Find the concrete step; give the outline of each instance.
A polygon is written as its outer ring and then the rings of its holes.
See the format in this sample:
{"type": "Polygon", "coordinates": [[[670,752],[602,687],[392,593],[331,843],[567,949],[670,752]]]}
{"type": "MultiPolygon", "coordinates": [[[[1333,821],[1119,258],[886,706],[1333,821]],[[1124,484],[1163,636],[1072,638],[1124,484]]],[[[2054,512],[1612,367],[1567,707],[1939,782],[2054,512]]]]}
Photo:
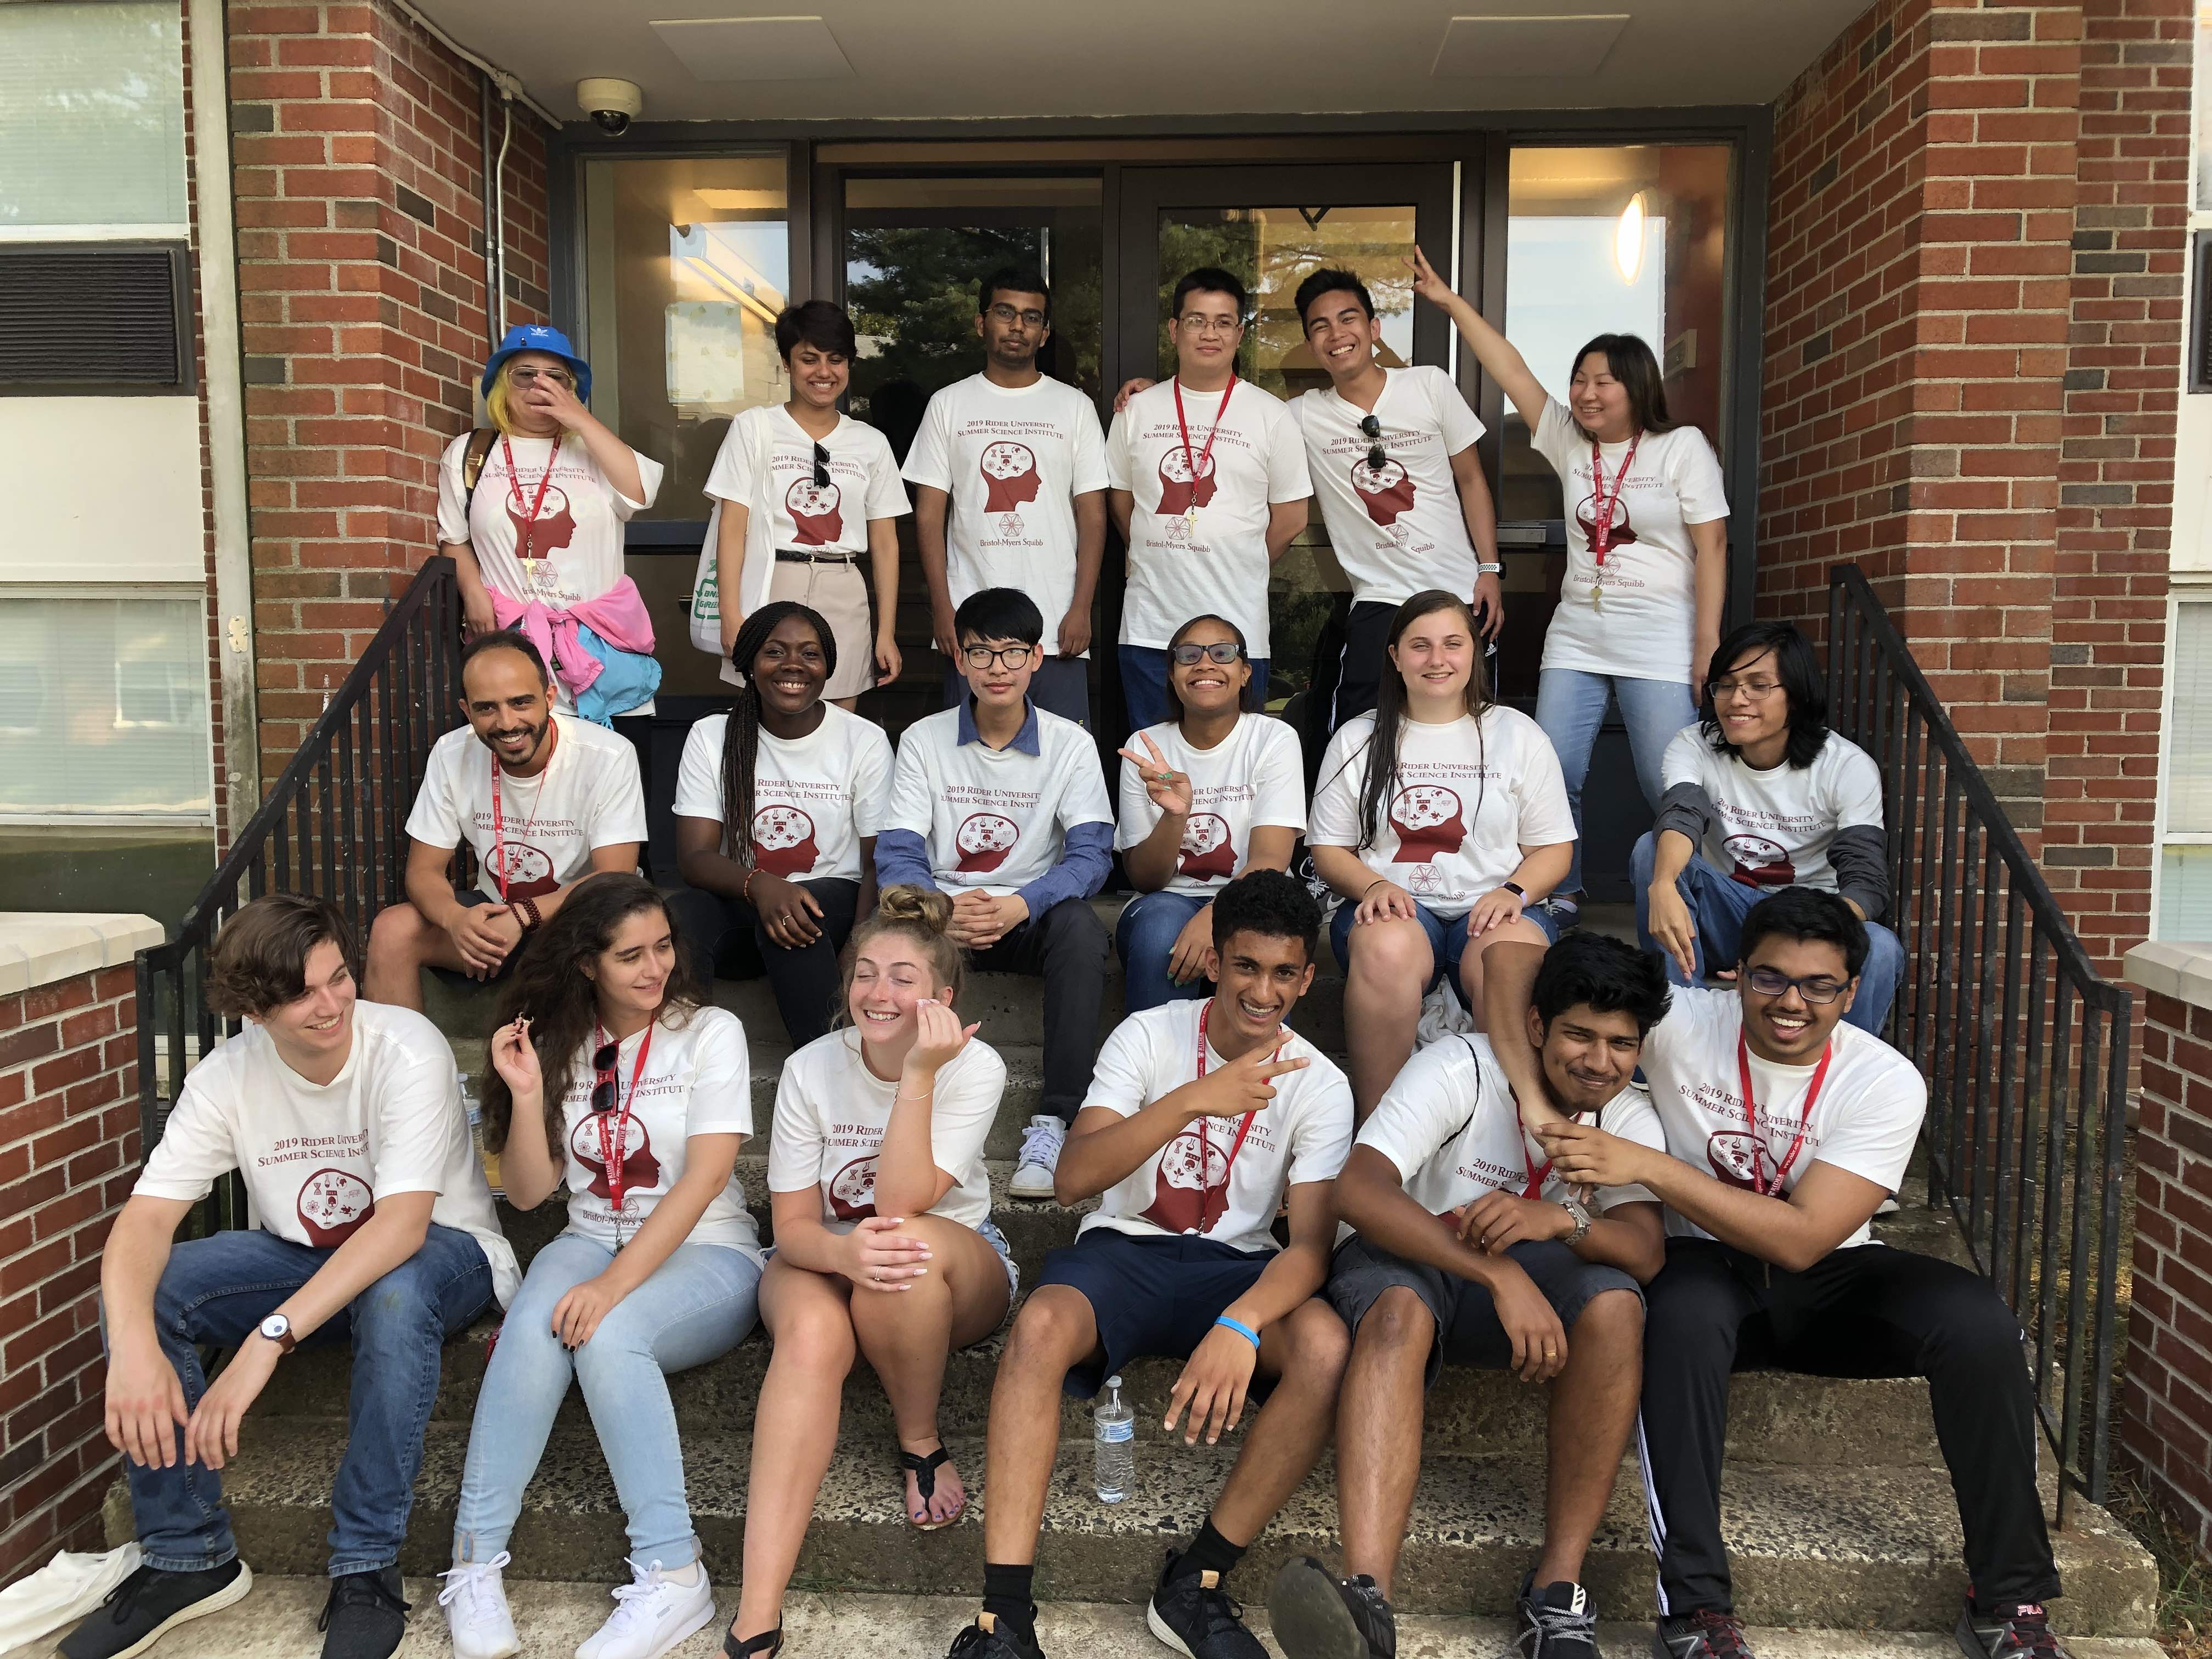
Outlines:
{"type": "MultiPolygon", "coordinates": [[[[933,1659],[975,1613],[973,1595],[898,1596],[809,1591],[790,1595],[784,1609],[784,1659],[850,1659],[856,1652],[933,1659]]],[[[319,1650],[313,1627],[328,1593],[327,1580],[257,1572],[253,1592],[245,1601],[161,1638],[160,1659],[304,1659],[319,1650]]],[[[525,1654],[563,1655],[595,1632],[611,1607],[605,1587],[596,1583],[530,1581],[511,1577],[505,1581],[525,1654]]],[[[1055,1602],[1040,1609],[1039,1638],[1047,1654],[1080,1654],[1086,1659],[1158,1659],[1165,1650],[1146,1627],[1142,1608],[1128,1604],[1055,1602]]],[[[1752,1628],[1748,1637],[1762,1659],[1957,1659],[1958,1650],[1947,1633],[1752,1628]]],[[[1453,1615],[1409,1615],[1396,1621],[1400,1659],[1511,1659],[1513,1627],[1505,1621],[1453,1615]]],[[[409,1579],[404,1592],[416,1609],[395,1659],[450,1659],[445,1625],[435,1607],[437,1580],[409,1579]]],[[[735,1607],[735,1574],[717,1581],[719,1620],[670,1653],[670,1659],[712,1659],[735,1607]]],[[[2145,1638],[2087,1638],[2071,1644],[2077,1659],[2164,1659],[2158,1643],[2145,1638]]],[[[1608,1622],[1599,1626],[1605,1651],[1620,1656],[1645,1650],[1651,1635],[1647,1626],[1608,1622]]],[[[1265,1586],[1242,1583],[1252,1599],[1245,1620],[1271,1653],[1277,1652],[1262,1599],[1265,1586]]],[[[51,1644],[15,1649],[0,1659],[46,1659],[51,1644]]]]}
{"type": "MultiPolygon", "coordinates": [[[[1965,1589],[1958,1524],[1947,1478],[1940,1471],[1893,1469],[1855,1484],[1802,1467],[1734,1465],[1724,1481],[1724,1523],[1734,1558],[1737,1610],[1751,1624],[1905,1631],[1948,1629],[1965,1589]]],[[[1233,1447],[1140,1450],[1138,1495],[1119,1506],[1100,1505],[1090,1488],[1091,1447],[1064,1442],[1055,1467],[1039,1559],[1039,1600],[1133,1603],[1149,1595],[1163,1550],[1201,1522],[1234,1455],[1233,1447]]],[[[952,1436],[950,1447],[975,1498],[959,1525],[925,1535],[905,1522],[889,1446],[847,1437],[824,1480],[797,1571],[807,1589],[933,1595],[980,1578],[981,1509],[988,1492],[981,1439],[952,1436]]],[[[1503,1615],[1541,1536],[1543,1489],[1539,1470],[1521,1459],[1425,1456],[1399,1579],[1404,1611],[1503,1615]]],[[[328,1492],[343,1443],[322,1425],[248,1420],[224,1485],[242,1554],[260,1571],[313,1576],[325,1567],[328,1492]]],[[[537,1577],[609,1583],[625,1577],[623,1518],[596,1440],[587,1429],[556,1431],[511,1542],[518,1566],[537,1577]]],[[[2054,1541],[2069,1594],[2054,1611],[2081,1634],[2138,1637],[2152,1631],[2157,1575],[2149,1556],[2100,1510],[2081,1504],[2073,1526],[2054,1541]]],[[[685,1447],[693,1517],[714,1571],[727,1579],[741,1558],[750,1437],[734,1434],[695,1437],[685,1447]]],[[[1643,1492],[1632,1467],[1626,1465],[1583,1574],[1593,1594],[1614,1618],[1650,1619],[1652,1587],[1643,1492]]],[[[446,1566],[467,1431],[456,1424],[431,1425],[402,1566],[418,1576],[446,1566]]],[[[1255,1603],[1284,1558],[1301,1552],[1335,1559],[1334,1470],[1324,1461],[1255,1546],[1236,1583],[1255,1603]]],[[[129,1537],[128,1501],[118,1484],[106,1516],[112,1543],[129,1537]]]]}

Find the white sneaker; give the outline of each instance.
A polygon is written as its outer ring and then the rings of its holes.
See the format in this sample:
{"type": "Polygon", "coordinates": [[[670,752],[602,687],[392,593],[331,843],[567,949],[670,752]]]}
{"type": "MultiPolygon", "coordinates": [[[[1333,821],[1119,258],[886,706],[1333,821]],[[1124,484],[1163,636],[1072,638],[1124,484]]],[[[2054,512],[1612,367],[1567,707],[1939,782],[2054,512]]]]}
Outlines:
{"type": "Polygon", "coordinates": [[[478,1564],[457,1563],[441,1577],[447,1582],[438,1595],[438,1603],[446,1609],[455,1659],[507,1659],[521,1651],[519,1638],[503,1589],[501,1571],[512,1559],[504,1550],[490,1561],[478,1564]]]}
{"type": "Polygon", "coordinates": [[[1054,1196],[1054,1176],[1057,1160],[1066,1139],[1066,1126],[1056,1115],[1034,1115],[1025,1129],[1017,1166],[1008,1190],[1013,1198],[1048,1200],[1054,1196]]]}
{"type": "Polygon", "coordinates": [[[632,1559],[633,1583],[612,1591],[617,1607],[600,1630],[575,1650],[575,1659],[659,1659],[713,1620],[716,1613],[713,1593],[703,1564],[696,1564],[696,1582],[687,1584],[668,1579],[658,1561],[643,1565],[632,1559]]]}

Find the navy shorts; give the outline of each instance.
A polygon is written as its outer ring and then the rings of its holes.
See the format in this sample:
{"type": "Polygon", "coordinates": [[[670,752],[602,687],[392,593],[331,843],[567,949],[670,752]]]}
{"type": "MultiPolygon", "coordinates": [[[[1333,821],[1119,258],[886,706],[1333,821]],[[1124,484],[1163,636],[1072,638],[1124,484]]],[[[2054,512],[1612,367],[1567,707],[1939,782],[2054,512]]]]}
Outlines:
{"type": "MultiPolygon", "coordinates": [[[[443,983],[457,990],[465,989],[471,986],[495,983],[502,979],[516,967],[529,940],[526,933],[495,970],[479,979],[463,971],[432,966],[430,971],[443,983]]],[[[498,903],[498,900],[477,887],[455,889],[454,898],[465,908],[498,903]]]]}
{"type": "Polygon", "coordinates": [[[1052,1285],[1064,1285],[1079,1292],[1091,1304],[1104,1358],[1098,1364],[1079,1363],[1066,1376],[1066,1393],[1089,1399],[1127,1362],[1146,1354],[1188,1358],[1226,1309],[1249,1290],[1275,1253],[1246,1253],[1200,1237],[1137,1237],[1100,1225],[1081,1235],[1074,1244],[1048,1252],[1033,1290],[1052,1285]]]}
{"type": "MultiPolygon", "coordinates": [[[[1432,946],[1433,970],[1424,989],[1425,996],[1449,973],[1454,991],[1464,1006],[1468,1000],[1459,980],[1459,966],[1468,940],[1468,913],[1447,921],[1416,899],[1416,917],[1432,946]]],[[[1340,967],[1348,969],[1351,936],[1355,924],[1358,901],[1347,899],[1339,904],[1332,917],[1329,929],[1332,945],[1340,967]]],[[[1536,924],[1553,943],[1557,940],[1559,928],[1548,910],[1540,904],[1525,907],[1522,918],[1536,924]]]]}
{"type": "MultiPolygon", "coordinates": [[[[1438,1333],[1427,1354],[1426,1382],[1432,1387],[1446,1362],[1481,1369],[1508,1369],[1511,1364],[1511,1342],[1500,1322],[1487,1288],[1431,1265],[1405,1260],[1354,1237],[1338,1249],[1324,1294],[1356,1337],[1360,1322],[1385,1291],[1398,1285],[1412,1290],[1434,1317],[1438,1333]]],[[[1589,1303],[1607,1290],[1626,1290],[1643,1299],[1642,1289],[1630,1274],[1609,1265],[1588,1261],[1557,1240],[1526,1241],[1509,1246],[1506,1253],[1528,1274],[1569,1333],[1589,1303]]]]}

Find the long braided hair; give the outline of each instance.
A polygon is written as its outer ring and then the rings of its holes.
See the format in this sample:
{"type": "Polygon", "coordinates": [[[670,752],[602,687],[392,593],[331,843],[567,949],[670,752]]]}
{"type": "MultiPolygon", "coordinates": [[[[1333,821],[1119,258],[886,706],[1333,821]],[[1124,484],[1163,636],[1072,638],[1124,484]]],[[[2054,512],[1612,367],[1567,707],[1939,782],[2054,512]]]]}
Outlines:
{"type": "MultiPolygon", "coordinates": [[[[1399,785],[1401,743],[1407,702],[1405,675],[1388,661],[1380,679],[1373,726],[1364,750],[1367,764],[1359,804],[1360,849],[1374,847],[1399,785]]],[[[1464,693],[1467,713],[1479,720],[1490,702],[1486,684],[1486,666],[1475,621],[1467,600],[1449,591],[1431,589],[1413,595],[1397,609],[1388,637],[1385,649],[1395,647],[1413,622],[1443,611],[1456,611],[1478,643],[1474,664],[1464,693]]],[[[1486,735],[1478,725],[1479,766],[1485,776],[1481,788],[1486,792],[1486,735]]],[[[1347,768],[1361,751],[1354,750],[1344,762],[1347,768]]],[[[1474,812],[1480,811],[1480,793],[1474,812]]]]}
{"type": "Polygon", "coordinates": [[[814,629],[825,664],[824,685],[836,675],[836,647],[832,629],[823,615],[799,602],[786,600],[765,604],[746,618],[731,647],[730,661],[741,683],[726,725],[721,781],[725,820],[725,844],[732,859],[748,866],[754,862],[751,831],[755,809],[755,781],[760,727],[760,701],[753,667],[774,630],[785,619],[796,616],[814,629]]]}

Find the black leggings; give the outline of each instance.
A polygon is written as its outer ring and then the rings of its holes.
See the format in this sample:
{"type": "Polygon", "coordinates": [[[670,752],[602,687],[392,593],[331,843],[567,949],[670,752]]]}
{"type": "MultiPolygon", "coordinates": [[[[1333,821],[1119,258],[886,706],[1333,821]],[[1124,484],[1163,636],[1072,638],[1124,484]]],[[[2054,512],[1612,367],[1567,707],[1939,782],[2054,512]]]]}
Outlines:
{"type": "Polygon", "coordinates": [[[841,953],[854,924],[860,884],[843,878],[817,878],[800,882],[821,907],[820,937],[807,946],[791,950],[768,939],[753,907],[740,899],[686,886],[669,895],[666,902],[688,962],[705,985],[716,977],[746,979],[767,976],[793,1048],[812,1041],[830,1030],[841,991],[841,953]]]}

